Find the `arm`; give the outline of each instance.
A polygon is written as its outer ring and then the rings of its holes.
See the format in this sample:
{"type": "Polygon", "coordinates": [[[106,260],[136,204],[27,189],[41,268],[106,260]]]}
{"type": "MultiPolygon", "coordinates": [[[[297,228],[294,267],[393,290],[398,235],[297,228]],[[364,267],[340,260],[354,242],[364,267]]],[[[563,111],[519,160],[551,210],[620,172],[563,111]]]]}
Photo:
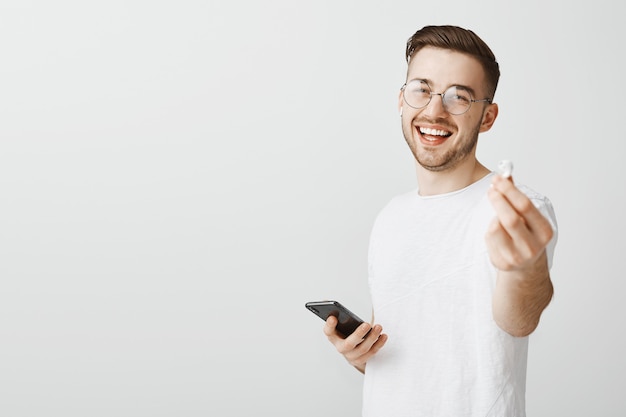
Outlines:
{"type": "Polygon", "coordinates": [[[365,373],[366,362],[384,345],[387,339],[387,335],[382,334],[382,326],[365,323],[361,324],[351,335],[345,338],[336,330],[337,320],[334,316],[329,316],[324,327],[324,332],[328,339],[350,364],[362,373],[365,373]]]}
{"type": "Polygon", "coordinates": [[[496,212],[496,217],[490,225],[486,235],[486,241],[492,263],[498,270],[496,285],[493,297],[493,317],[498,326],[513,336],[523,337],[532,333],[537,327],[542,313],[552,299],[553,289],[547,261],[546,248],[553,236],[554,232],[550,223],[534,205],[526,195],[516,188],[512,181],[495,175],[489,194],[489,198],[496,212]]]}

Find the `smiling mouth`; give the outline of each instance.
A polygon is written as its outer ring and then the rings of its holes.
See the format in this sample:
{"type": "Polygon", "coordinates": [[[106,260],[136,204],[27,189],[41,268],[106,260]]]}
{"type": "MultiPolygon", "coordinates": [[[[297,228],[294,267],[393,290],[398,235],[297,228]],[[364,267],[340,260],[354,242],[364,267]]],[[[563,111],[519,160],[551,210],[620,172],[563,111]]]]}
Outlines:
{"type": "Polygon", "coordinates": [[[435,129],[424,127],[418,127],[418,130],[423,138],[428,141],[434,142],[435,141],[447,138],[453,134],[448,131],[439,129],[435,129]]]}

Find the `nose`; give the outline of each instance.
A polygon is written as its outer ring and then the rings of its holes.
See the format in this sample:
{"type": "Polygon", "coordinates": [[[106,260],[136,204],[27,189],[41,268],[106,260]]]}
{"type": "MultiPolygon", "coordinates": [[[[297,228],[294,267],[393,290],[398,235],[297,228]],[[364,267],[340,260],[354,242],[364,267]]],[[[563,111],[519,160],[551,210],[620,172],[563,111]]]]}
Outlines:
{"type": "Polygon", "coordinates": [[[423,111],[423,112],[432,117],[437,116],[441,116],[442,114],[447,115],[447,112],[444,106],[443,97],[443,93],[431,93],[431,100],[423,111]],[[433,97],[438,96],[440,97],[433,97]]]}

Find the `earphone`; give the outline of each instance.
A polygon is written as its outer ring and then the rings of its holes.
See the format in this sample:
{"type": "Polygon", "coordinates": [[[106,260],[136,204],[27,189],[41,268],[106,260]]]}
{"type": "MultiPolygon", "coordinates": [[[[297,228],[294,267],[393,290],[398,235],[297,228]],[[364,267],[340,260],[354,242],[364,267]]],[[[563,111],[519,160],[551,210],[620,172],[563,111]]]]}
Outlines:
{"type": "Polygon", "coordinates": [[[497,169],[497,173],[502,176],[502,177],[507,178],[511,177],[513,169],[513,163],[509,160],[501,160],[498,164],[497,169]]]}

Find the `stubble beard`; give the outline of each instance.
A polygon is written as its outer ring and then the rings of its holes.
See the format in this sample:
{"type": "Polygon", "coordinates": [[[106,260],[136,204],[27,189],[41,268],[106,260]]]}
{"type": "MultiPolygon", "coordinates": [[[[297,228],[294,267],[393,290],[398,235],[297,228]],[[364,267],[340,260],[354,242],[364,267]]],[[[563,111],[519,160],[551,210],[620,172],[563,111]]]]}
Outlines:
{"type": "Polygon", "coordinates": [[[467,134],[468,140],[459,148],[454,148],[449,150],[442,154],[436,148],[428,149],[424,149],[420,152],[418,151],[417,138],[413,141],[412,134],[413,125],[409,125],[408,132],[402,125],[403,134],[408,145],[414,157],[418,164],[427,170],[434,172],[444,171],[455,167],[462,161],[466,159],[469,155],[473,154],[478,141],[480,122],[467,134]]]}

